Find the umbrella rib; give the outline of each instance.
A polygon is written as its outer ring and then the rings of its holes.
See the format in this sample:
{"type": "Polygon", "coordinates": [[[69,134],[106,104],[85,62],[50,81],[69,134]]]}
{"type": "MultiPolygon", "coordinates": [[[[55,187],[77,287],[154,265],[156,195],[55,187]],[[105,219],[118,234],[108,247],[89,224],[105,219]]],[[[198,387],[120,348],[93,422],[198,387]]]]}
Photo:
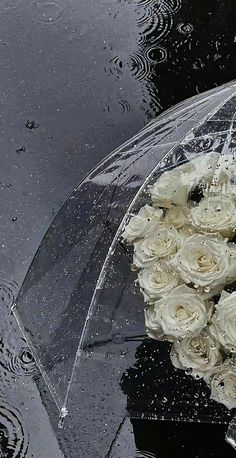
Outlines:
{"type": "MultiPolygon", "coordinates": [[[[110,253],[112,252],[116,243],[121,230],[126,220],[127,213],[130,211],[135,201],[146,185],[150,179],[150,178],[155,172],[157,168],[174,149],[175,144],[171,149],[158,164],[152,171],[144,181],[144,182],[135,196],[132,200],[126,213],[121,222],[111,245],[109,249],[102,268],[93,294],[87,314],[83,330],[80,337],[77,352],[76,352],[74,364],[72,370],[71,377],[69,382],[67,391],[64,402],[64,406],[68,405],[67,404],[68,398],[75,370],[82,350],[86,332],[90,316],[92,316],[93,304],[97,289],[100,289],[104,280],[110,253]]],[[[191,128],[182,138],[178,143],[179,144],[193,131],[198,127],[202,125],[207,119],[209,119],[235,95],[231,93],[230,96],[216,106],[206,115],[191,128]]]]}

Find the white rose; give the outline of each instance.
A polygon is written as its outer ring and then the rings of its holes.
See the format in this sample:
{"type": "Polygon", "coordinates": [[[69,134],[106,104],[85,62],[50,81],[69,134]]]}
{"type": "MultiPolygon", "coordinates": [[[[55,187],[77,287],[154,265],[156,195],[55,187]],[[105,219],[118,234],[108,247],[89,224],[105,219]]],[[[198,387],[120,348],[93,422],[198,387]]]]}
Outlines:
{"type": "Polygon", "coordinates": [[[224,404],[228,409],[236,408],[236,366],[234,360],[227,359],[222,365],[216,366],[209,372],[205,378],[205,380],[209,385],[211,389],[211,399],[215,400],[216,402],[224,404]]]}
{"type": "Polygon", "coordinates": [[[236,173],[236,163],[235,156],[231,154],[223,154],[219,157],[218,161],[213,178],[213,180],[216,179],[219,185],[227,181],[233,179],[236,173]]]}
{"type": "Polygon", "coordinates": [[[176,256],[170,262],[179,273],[181,278],[187,283],[193,283],[195,287],[199,287],[206,292],[210,292],[210,289],[226,283],[226,278],[229,273],[229,268],[227,244],[222,238],[214,238],[199,234],[195,234],[186,239],[176,256]]]}
{"type": "Polygon", "coordinates": [[[215,306],[216,310],[212,318],[212,324],[210,327],[210,331],[217,341],[218,340],[224,349],[233,353],[236,353],[236,292],[229,294],[224,292],[220,299],[218,304],[215,306]]]}
{"type": "Polygon", "coordinates": [[[230,197],[225,196],[217,196],[205,198],[199,203],[199,205],[191,209],[191,222],[198,230],[202,232],[219,234],[224,237],[231,238],[235,234],[236,228],[236,211],[235,204],[230,197]]]}
{"type": "Polygon", "coordinates": [[[207,182],[211,182],[219,157],[219,153],[214,152],[210,152],[173,169],[173,170],[164,172],[152,187],[151,192],[152,201],[155,206],[170,208],[172,204],[185,205],[187,202],[189,192],[202,181],[207,182]]]}
{"type": "Polygon", "coordinates": [[[182,205],[187,203],[189,188],[188,184],[182,183],[181,178],[182,173],[178,171],[178,167],[176,169],[169,171],[164,172],[159,178],[156,182],[151,188],[151,196],[154,206],[158,206],[163,207],[170,208],[172,204],[178,204],[182,205]]]}
{"type": "Polygon", "coordinates": [[[161,258],[167,258],[171,256],[175,255],[180,245],[180,240],[177,231],[173,225],[171,226],[160,222],[155,228],[155,234],[150,235],[150,237],[146,237],[141,241],[134,244],[134,252],[133,263],[136,268],[142,268],[146,267],[150,265],[154,262],[161,258]]]}
{"type": "Polygon", "coordinates": [[[159,222],[163,215],[163,211],[160,209],[156,209],[148,205],[144,205],[146,206],[142,207],[137,215],[132,216],[129,222],[126,226],[122,234],[122,238],[128,243],[133,243],[133,242],[143,238],[146,235],[150,234],[159,222]]]}
{"type": "Polygon", "coordinates": [[[229,269],[229,273],[227,277],[227,282],[228,284],[234,282],[236,279],[236,245],[233,243],[228,243],[228,251],[229,269]]]}
{"type": "Polygon", "coordinates": [[[203,330],[201,334],[195,337],[191,337],[180,340],[176,340],[172,346],[171,355],[172,364],[176,367],[180,369],[192,369],[192,375],[199,377],[197,378],[203,377],[204,373],[210,370],[217,364],[221,363],[222,359],[220,351],[220,347],[219,343],[214,340],[207,331],[203,330]]]}
{"type": "Polygon", "coordinates": [[[219,158],[215,171],[213,176],[211,185],[206,192],[209,195],[226,194],[230,195],[232,190],[235,196],[235,187],[236,167],[236,163],[235,156],[230,154],[228,155],[223,154],[219,158]]]}
{"type": "Polygon", "coordinates": [[[198,336],[207,323],[207,312],[204,301],[194,290],[184,285],[180,285],[167,294],[161,299],[155,302],[155,310],[157,314],[157,320],[164,332],[170,340],[174,340],[176,338],[183,338],[189,336],[198,336]]]}
{"type": "Polygon", "coordinates": [[[163,340],[164,336],[164,334],[160,324],[158,320],[157,310],[154,304],[151,304],[150,306],[146,308],[144,312],[145,318],[146,331],[148,336],[153,339],[158,340],[163,340]]]}
{"type": "Polygon", "coordinates": [[[188,238],[194,234],[198,233],[197,232],[196,228],[187,225],[187,226],[184,227],[178,230],[180,241],[182,247],[183,244],[186,240],[188,238]]]}
{"type": "Polygon", "coordinates": [[[140,288],[143,293],[145,301],[154,301],[158,299],[175,287],[179,284],[180,278],[177,272],[173,270],[169,263],[163,260],[158,260],[160,261],[146,268],[141,270],[138,275],[139,282],[140,288]]]}
{"type": "Polygon", "coordinates": [[[174,226],[178,229],[182,228],[189,224],[190,214],[190,210],[187,206],[177,205],[169,209],[166,213],[164,220],[166,222],[169,224],[174,224],[174,226]]]}
{"type": "Polygon", "coordinates": [[[182,171],[183,174],[182,179],[183,183],[189,181],[191,189],[201,182],[211,183],[220,157],[219,153],[213,151],[199,156],[180,167],[178,167],[178,170],[182,171]]]}
{"type": "Polygon", "coordinates": [[[236,183],[232,180],[228,180],[228,181],[219,185],[213,182],[211,186],[205,189],[204,194],[204,196],[208,197],[211,196],[222,196],[230,197],[235,203],[236,201],[236,183]]]}

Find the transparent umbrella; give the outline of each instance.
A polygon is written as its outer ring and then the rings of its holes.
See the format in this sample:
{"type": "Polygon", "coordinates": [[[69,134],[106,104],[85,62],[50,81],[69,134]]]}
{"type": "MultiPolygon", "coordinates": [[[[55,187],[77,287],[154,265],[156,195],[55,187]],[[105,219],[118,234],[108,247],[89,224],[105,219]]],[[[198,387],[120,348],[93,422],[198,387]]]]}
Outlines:
{"type": "MultiPolygon", "coordinates": [[[[130,268],[130,251],[121,243],[120,235],[128,216],[136,211],[147,199],[149,186],[163,171],[212,151],[222,154],[233,154],[236,147],[236,82],[228,84],[192,98],[172,108],[147,125],[142,131],[115,151],[96,167],[73,192],[59,212],[45,236],[35,256],[13,308],[13,312],[58,407],[61,420],[69,413],[71,418],[83,419],[83,432],[84,442],[81,446],[81,457],[86,452],[87,456],[102,456],[108,451],[112,436],[126,416],[162,420],[195,421],[227,423],[231,422],[232,412],[210,399],[208,387],[200,380],[192,383],[189,376],[174,370],[169,360],[167,344],[151,341],[146,337],[143,309],[143,299],[134,282],[135,277],[130,268]],[[92,437],[103,430],[102,438],[95,444],[91,437],[92,419],[97,419],[92,437]],[[90,432],[86,434],[86,417],[90,423],[90,432]]],[[[235,447],[236,438],[233,419],[226,439],[235,447]]]]}

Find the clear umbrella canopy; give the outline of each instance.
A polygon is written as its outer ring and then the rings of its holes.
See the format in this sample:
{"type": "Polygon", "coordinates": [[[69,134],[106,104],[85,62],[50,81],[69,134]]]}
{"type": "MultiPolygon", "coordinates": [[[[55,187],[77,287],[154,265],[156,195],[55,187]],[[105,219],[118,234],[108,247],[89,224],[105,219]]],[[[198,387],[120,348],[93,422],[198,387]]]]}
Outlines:
{"type": "MultiPolygon", "coordinates": [[[[136,212],[148,200],[149,186],[165,171],[213,151],[220,154],[234,154],[236,146],[236,83],[230,83],[206,93],[196,96],[167,111],[149,124],[138,134],[115,151],[96,167],[73,192],[59,212],[44,238],[31,265],[13,309],[15,316],[58,407],[61,418],[69,412],[71,418],[91,418],[102,418],[116,429],[124,417],[172,420],[229,423],[233,414],[224,407],[211,400],[207,386],[200,380],[193,383],[189,376],[174,370],[169,360],[168,344],[147,339],[144,320],[144,305],[142,296],[135,285],[135,276],[130,267],[130,251],[121,243],[120,236],[128,216],[136,212]]],[[[108,432],[96,447],[96,454],[104,453],[110,437],[108,432]]],[[[87,456],[92,456],[94,444],[89,445],[84,432],[87,456]]],[[[231,422],[229,441],[234,443],[234,428],[231,422]]]]}

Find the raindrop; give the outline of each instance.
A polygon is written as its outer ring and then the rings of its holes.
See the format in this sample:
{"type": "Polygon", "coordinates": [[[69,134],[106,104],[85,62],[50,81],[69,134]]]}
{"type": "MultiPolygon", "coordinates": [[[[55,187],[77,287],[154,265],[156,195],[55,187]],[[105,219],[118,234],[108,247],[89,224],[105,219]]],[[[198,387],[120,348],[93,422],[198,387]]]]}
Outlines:
{"type": "Polygon", "coordinates": [[[21,147],[17,149],[16,152],[17,153],[25,152],[26,148],[25,150],[25,147],[21,147]]]}
{"type": "Polygon", "coordinates": [[[36,124],[34,120],[30,121],[31,120],[27,120],[26,124],[26,128],[31,129],[29,130],[35,129],[39,127],[38,124],[36,124]]]}
{"type": "Polygon", "coordinates": [[[127,353],[127,351],[123,351],[125,350],[121,351],[120,350],[120,354],[123,359],[126,355],[127,353]]]}
{"type": "Polygon", "coordinates": [[[185,372],[186,375],[191,375],[192,371],[191,369],[187,369],[185,372]]]}
{"type": "Polygon", "coordinates": [[[63,17],[65,12],[65,8],[62,5],[55,1],[50,1],[48,2],[38,2],[34,3],[34,6],[37,17],[39,21],[40,22],[46,24],[54,24],[60,21],[63,17]]]}
{"type": "Polygon", "coordinates": [[[167,58],[167,50],[160,46],[156,48],[151,48],[146,51],[146,56],[149,61],[150,62],[156,64],[165,62],[167,58]]]}
{"type": "Polygon", "coordinates": [[[192,33],[193,29],[193,25],[189,23],[183,24],[185,23],[180,23],[177,27],[178,32],[182,34],[188,35],[192,33]]]}
{"type": "Polygon", "coordinates": [[[198,380],[201,378],[199,374],[195,374],[197,375],[194,375],[194,377],[197,381],[198,380]]]}

